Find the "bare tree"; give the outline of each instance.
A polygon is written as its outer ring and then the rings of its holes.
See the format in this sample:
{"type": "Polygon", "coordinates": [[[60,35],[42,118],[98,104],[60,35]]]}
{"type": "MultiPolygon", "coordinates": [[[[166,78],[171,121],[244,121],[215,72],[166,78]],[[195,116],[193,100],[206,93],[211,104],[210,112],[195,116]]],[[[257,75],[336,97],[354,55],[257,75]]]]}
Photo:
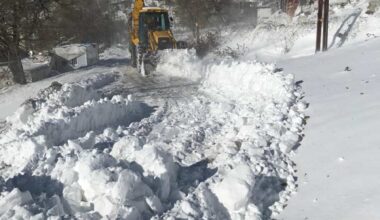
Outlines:
{"type": "Polygon", "coordinates": [[[177,4],[176,10],[176,14],[180,17],[180,23],[185,26],[189,27],[192,31],[195,38],[199,41],[199,29],[203,27],[207,24],[208,19],[210,15],[207,5],[208,7],[207,1],[201,0],[179,0],[175,3],[177,4]]]}
{"type": "Polygon", "coordinates": [[[176,5],[175,9],[176,13],[180,19],[182,25],[189,27],[192,31],[195,38],[199,41],[200,30],[206,27],[215,26],[215,22],[211,22],[211,17],[223,17],[224,9],[230,7],[232,0],[206,0],[208,1],[202,0],[178,0],[174,2],[176,5]]]}
{"type": "MultiPolygon", "coordinates": [[[[123,35],[127,36],[126,29],[127,31],[126,22],[119,19],[115,16],[119,9],[112,8],[113,6],[109,0],[70,0],[66,0],[65,4],[60,4],[59,7],[53,9],[54,16],[45,22],[42,29],[38,29],[38,37],[43,40],[45,46],[48,41],[50,47],[58,44],[81,43],[96,43],[108,46],[116,42],[122,41],[123,35]],[[68,1],[72,1],[68,5],[68,1]]],[[[43,45],[39,45],[40,49],[43,45]]]]}
{"type": "Polygon", "coordinates": [[[2,56],[8,58],[9,68],[13,75],[15,83],[26,84],[26,79],[21,60],[22,54],[26,49],[28,42],[32,41],[36,30],[43,24],[44,20],[48,19],[51,6],[51,4],[57,2],[57,0],[0,0],[0,52],[2,56]]]}

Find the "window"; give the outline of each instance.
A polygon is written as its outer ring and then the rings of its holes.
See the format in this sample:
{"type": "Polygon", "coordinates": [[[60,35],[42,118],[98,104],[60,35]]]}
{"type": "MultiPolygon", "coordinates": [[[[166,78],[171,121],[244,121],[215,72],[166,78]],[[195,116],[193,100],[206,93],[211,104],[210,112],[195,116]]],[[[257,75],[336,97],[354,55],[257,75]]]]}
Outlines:
{"type": "Polygon", "coordinates": [[[157,31],[167,30],[170,28],[168,14],[164,12],[156,13],[151,13],[147,12],[149,13],[145,13],[144,19],[148,29],[151,30],[159,30],[157,31]]]}
{"type": "Polygon", "coordinates": [[[78,65],[77,64],[77,58],[75,58],[71,60],[71,64],[74,66],[78,65]]]}

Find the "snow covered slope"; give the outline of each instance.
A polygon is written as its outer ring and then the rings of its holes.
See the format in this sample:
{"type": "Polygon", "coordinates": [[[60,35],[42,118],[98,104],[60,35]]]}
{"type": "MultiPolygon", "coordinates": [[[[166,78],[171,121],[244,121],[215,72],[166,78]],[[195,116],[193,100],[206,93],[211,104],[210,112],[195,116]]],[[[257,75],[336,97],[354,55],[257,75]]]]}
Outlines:
{"type": "Polygon", "coordinates": [[[354,44],[350,46],[314,56],[296,59],[284,60],[279,65],[283,67],[286,72],[295,74],[296,78],[304,81],[302,86],[310,106],[307,115],[311,117],[307,122],[305,137],[299,150],[295,157],[295,161],[299,170],[299,193],[291,199],[289,205],[281,215],[280,219],[380,219],[380,213],[378,207],[380,207],[380,164],[379,160],[380,146],[380,138],[378,134],[380,127],[380,90],[380,39],[375,39],[370,41],[354,44]]]}
{"type": "MultiPolygon", "coordinates": [[[[317,12],[317,1],[315,1],[314,9],[309,16],[304,13],[300,13],[292,19],[283,14],[275,14],[268,20],[260,24],[255,28],[248,28],[244,29],[232,27],[225,28],[222,32],[222,49],[228,47],[239,51],[244,54],[240,59],[249,60],[256,59],[261,61],[272,62],[286,58],[293,57],[297,57],[313,55],[315,51],[315,47],[317,12]]],[[[380,36],[380,27],[378,24],[380,17],[380,12],[376,11],[373,15],[366,14],[369,0],[358,0],[344,6],[334,5],[330,7],[329,32],[329,48],[337,48],[354,43],[375,38],[380,36]]]]}

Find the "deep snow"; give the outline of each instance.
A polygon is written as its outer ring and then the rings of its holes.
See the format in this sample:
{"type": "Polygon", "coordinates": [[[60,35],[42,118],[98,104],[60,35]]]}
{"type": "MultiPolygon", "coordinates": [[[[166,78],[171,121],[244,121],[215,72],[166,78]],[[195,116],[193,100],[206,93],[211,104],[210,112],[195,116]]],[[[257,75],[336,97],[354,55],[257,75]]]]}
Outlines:
{"type": "Polygon", "coordinates": [[[380,192],[379,188],[380,180],[379,146],[380,140],[378,133],[380,126],[379,114],[380,108],[380,95],[379,91],[380,81],[380,39],[374,39],[369,41],[355,44],[312,57],[284,60],[280,64],[286,72],[294,73],[296,78],[305,81],[302,85],[310,105],[309,109],[306,114],[311,117],[307,121],[304,141],[294,159],[299,170],[299,193],[291,199],[288,207],[281,215],[280,219],[380,219],[380,214],[378,210],[380,206],[380,192]]]}
{"type": "MultiPolygon", "coordinates": [[[[180,217],[188,219],[210,218],[255,219],[267,218],[281,211],[287,200],[296,189],[294,164],[289,157],[289,153],[298,142],[302,129],[304,104],[299,100],[300,94],[293,81],[293,77],[276,70],[274,65],[255,62],[247,62],[198,60],[192,50],[167,54],[167,62],[161,63],[155,77],[142,77],[123,64],[109,67],[93,67],[94,74],[86,77],[87,70],[74,72],[83,76],[82,81],[62,85],[55,83],[25,102],[7,119],[0,138],[2,190],[0,202],[12,204],[0,208],[0,215],[5,218],[41,218],[57,216],[91,219],[104,217],[130,219],[168,219],[180,217]],[[95,74],[98,69],[107,69],[106,74],[95,74]],[[239,79],[244,79],[246,85],[241,87],[239,79]],[[231,72],[235,73],[233,78],[228,78],[231,72]],[[233,87],[240,87],[236,92],[233,87]]],[[[38,87],[44,83],[33,83],[31,88],[38,87]]],[[[6,97],[15,95],[8,90],[6,97]]]]}
{"type": "Polygon", "coordinates": [[[0,92],[1,119],[0,142],[0,219],[43,219],[50,218],[105,219],[272,219],[340,219],[377,218],[378,194],[376,131],[379,125],[376,120],[378,94],[376,75],[379,49],[378,33],[379,13],[369,16],[361,12],[356,19],[350,15],[366,7],[366,0],[341,8],[333,8],[331,35],[339,33],[341,24],[355,22],[345,39],[339,37],[329,53],[310,56],[313,52],[313,14],[309,17],[297,16],[301,21],[285,21],[276,16],[255,31],[228,31],[226,40],[232,48],[240,42],[257,42],[246,47],[238,60],[213,55],[200,60],[191,49],[163,53],[164,57],[153,76],[141,77],[129,66],[128,53],[115,48],[105,52],[99,65],[23,86],[12,86],[0,92]],[[303,131],[304,122],[308,122],[305,137],[303,131]],[[263,62],[281,60],[277,65],[263,62]],[[303,99],[304,95],[311,109],[304,113],[308,105],[303,99]],[[359,140],[366,135],[366,141],[359,140]]]}

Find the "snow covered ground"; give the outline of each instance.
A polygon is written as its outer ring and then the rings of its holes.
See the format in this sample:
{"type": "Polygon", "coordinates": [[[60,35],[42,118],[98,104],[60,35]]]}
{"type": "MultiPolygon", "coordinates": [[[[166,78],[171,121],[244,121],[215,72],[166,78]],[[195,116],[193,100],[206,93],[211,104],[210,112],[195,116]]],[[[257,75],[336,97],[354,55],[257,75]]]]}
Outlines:
{"type": "Polygon", "coordinates": [[[378,207],[380,207],[380,165],[379,161],[380,145],[380,139],[378,133],[380,126],[379,114],[380,110],[380,94],[379,90],[380,82],[380,39],[374,39],[367,42],[358,43],[344,48],[315,56],[282,61],[279,65],[283,67],[284,71],[294,73],[297,79],[302,79],[304,82],[302,86],[310,106],[306,114],[311,117],[307,121],[304,140],[298,152],[294,158],[299,171],[299,193],[291,199],[289,205],[281,215],[281,219],[380,219],[380,213],[378,207]]]}
{"type": "Polygon", "coordinates": [[[342,25],[333,25],[339,29],[331,34],[331,47],[329,52],[312,56],[305,56],[312,47],[312,36],[300,38],[295,44],[292,51],[278,63],[279,67],[284,68],[284,72],[294,74],[296,79],[303,81],[302,86],[306,99],[310,106],[305,114],[309,116],[305,131],[305,136],[299,149],[294,157],[294,161],[297,165],[299,186],[297,194],[290,200],[286,209],[280,214],[279,219],[380,219],[379,204],[380,163],[378,159],[380,139],[376,132],[380,129],[378,117],[380,109],[379,101],[380,95],[378,89],[379,85],[380,51],[379,29],[380,15],[379,11],[373,15],[365,15],[366,1],[362,1],[357,4],[339,12],[343,20],[342,25]],[[341,32],[346,34],[346,39],[336,36],[341,32]],[[352,23],[352,27],[346,25],[352,23]]]}
{"type": "Polygon", "coordinates": [[[302,130],[305,105],[300,100],[299,88],[294,84],[293,77],[276,69],[274,65],[252,61],[240,62],[229,60],[199,60],[192,50],[163,54],[168,58],[158,66],[156,76],[140,77],[117,52],[115,58],[110,51],[104,54],[102,65],[74,72],[25,86],[15,86],[2,91],[1,99],[6,110],[1,113],[6,119],[2,127],[0,139],[0,170],[1,176],[0,217],[5,218],[43,219],[47,217],[73,217],[81,219],[121,218],[126,219],[170,219],[174,218],[197,219],[264,219],[280,212],[295,189],[295,167],[288,154],[298,143],[302,130]]]}
{"type": "Polygon", "coordinates": [[[361,13],[356,17],[350,15],[366,7],[366,1],[334,9],[331,34],[345,32],[343,26],[349,29],[346,38],[336,38],[330,52],[313,56],[313,15],[301,22],[284,22],[278,17],[257,30],[230,32],[229,44],[232,48],[239,42],[256,42],[252,47],[248,45],[238,60],[224,57],[210,56],[200,60],[192,49],[163,53],[163,59],[153,76],[141,77],[129,64],[129,54],[117,47],[102,54],[100,65],[79,70],[23,86],[13,86],[0,90],[0,219],[55,219],[59,218],[96,219],[268,219],[378,219],[379,183],[377,155],[379,141],[375,132],[380,126],[376,118],[379,108],[378,75],[380,42],[377,37],[379,33],[379,13],[369,16],[361,13]]]}

